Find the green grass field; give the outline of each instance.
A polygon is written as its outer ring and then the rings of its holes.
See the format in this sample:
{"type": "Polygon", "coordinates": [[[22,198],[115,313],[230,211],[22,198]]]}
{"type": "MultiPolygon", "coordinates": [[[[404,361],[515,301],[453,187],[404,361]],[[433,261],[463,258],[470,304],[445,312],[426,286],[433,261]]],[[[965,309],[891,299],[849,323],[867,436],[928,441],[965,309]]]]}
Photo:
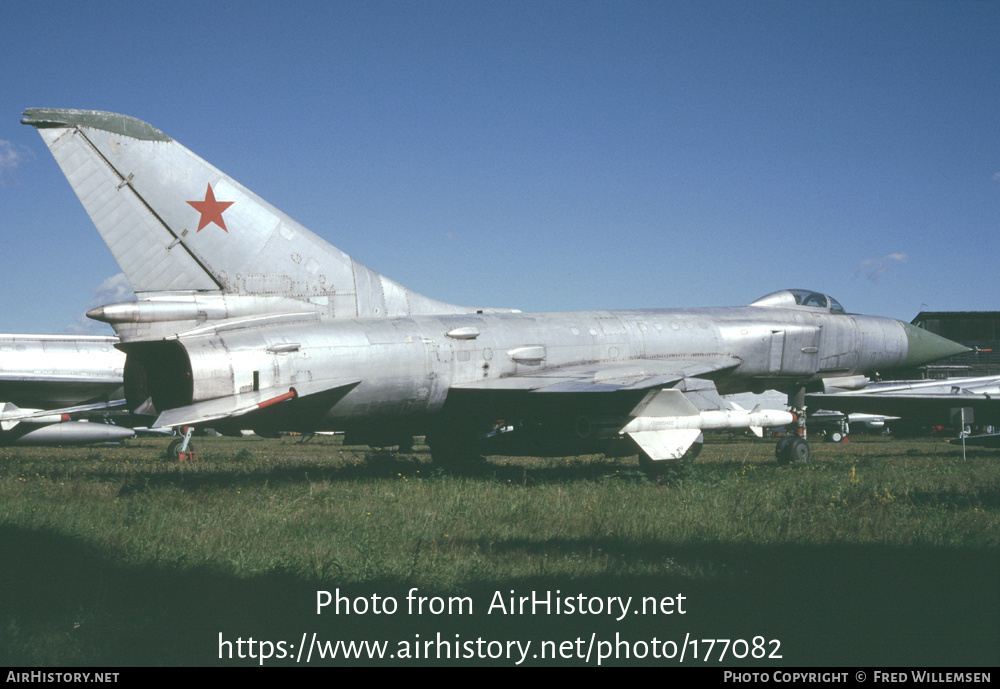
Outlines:
{"type": "Polygon", "coordinates": [[[179,464],[162,460],[166,440],[139,440],[117,448],[0,448],[0,663],[12,665],[154,665],[259,664],[237,640],[267,640],[274,647],[266,665],[292,665],[305,634],[324,640],[387,640],[394,659],[311,659],[310,664],[405,663],[514,665],[521,655],[490,657],[510,639],[532,644],[523,664],[595,664],[598,651],[618,653],[601,664],[680,664],[680,647],[686,647],[683,665],[997,665],[1000,653],[1000,451],[970,451],[967,460],[939,440],[856,439],[840,445],[815,443],[810,465],[778,467],[771,442],[712,437],[686,478],[672,485],[653,485],[641,474],[635,458],[493,459],[484,473],[452,477],[435,469],[421,444],[411,456],[375,456],[366,448],[341,446],[339,438],[318,437],[303,445],[294,438],[196,439],[200,462],[179,464]],[[351,605],[316,613],[317,591],[339,592],[351,605]],[[532,594],[553,603],[513,614],[508,601],[532,594]],[[681,595],[684,612],[637,607],[681,595]],[[609,614],[609,597],[633,600],[626,614],[609,614]],[[587,612],[566,611],[583,602],[587,612]]]}

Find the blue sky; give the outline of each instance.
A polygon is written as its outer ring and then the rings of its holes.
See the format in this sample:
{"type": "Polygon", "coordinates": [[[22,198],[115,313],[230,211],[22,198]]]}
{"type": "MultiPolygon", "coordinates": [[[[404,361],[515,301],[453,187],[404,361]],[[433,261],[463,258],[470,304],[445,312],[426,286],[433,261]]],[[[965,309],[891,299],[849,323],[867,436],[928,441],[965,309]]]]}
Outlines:
{"type": "Polygon", "coordinates": [[[738,305],[787,286],[830,292],[852,311],[911,319],[920,310],[999,310],[997,269],[1000,253],[1000,4],[989,2],[211,2],[9,2],[5,3],[0,34],[0,230],[4,238],[0,283],[5,295],[0,332],[111,332],[80,317],[88,307],[115,299],[117,266],[35,130],[18,123],[26,107],[65,107],[116,111],[147,120],[358,260],[420,293],[460,304],[517,307],[525,311],[738,305]]]}

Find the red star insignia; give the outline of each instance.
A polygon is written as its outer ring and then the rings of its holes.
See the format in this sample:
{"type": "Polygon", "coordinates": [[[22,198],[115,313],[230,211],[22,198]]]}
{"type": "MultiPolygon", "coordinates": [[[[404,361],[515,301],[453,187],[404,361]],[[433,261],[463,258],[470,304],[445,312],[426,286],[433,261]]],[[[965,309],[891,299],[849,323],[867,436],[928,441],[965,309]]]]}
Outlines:
{"type": "Polygon", "coordinates": [[[212,188],[210,184],[208,184],[204,201],[188,201],[187,203],[196,209],[201,215],[200,221],[197,230],[199,232],[209,224],[214,223],[228,233],[222,213],[235,202],[217,201],[212,188]]]}

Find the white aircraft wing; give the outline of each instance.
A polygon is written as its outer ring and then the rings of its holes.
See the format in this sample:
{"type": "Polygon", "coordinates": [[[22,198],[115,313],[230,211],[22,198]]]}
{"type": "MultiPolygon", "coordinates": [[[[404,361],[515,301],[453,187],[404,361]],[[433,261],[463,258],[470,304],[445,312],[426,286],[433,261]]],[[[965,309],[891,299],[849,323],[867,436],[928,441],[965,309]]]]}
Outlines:
{"type": "Polygon", "coordinates": [[[35,420],[48,417],[62,416],[71,417],[98,411],[105,411],[124,407],[127,402],[123,399],[106,402],[52,409],[39,410],[35,409],[22,409],[11,403],[0,404],[0,419],[5,422],[16,421],[35,420]]]}
{"type": "Polygon", "coordinates": [[[978,414],[995,416],[1000,415],[1000,397],[984,394],[968,393],[946,394],[906,394],[880,393],[854,394],[811,395],[807,396],[808,404],[816,408],[830,409],[847,413],[861,412],[902,417],[919,418],[936,415],[951,409],[970,408],[978,414]]]}
{"type": "Polygon", "coordinates": [[[340,389],[347,391],[359,383],[359,379],[340,379],[336,380],[313,381],[292,386],[283,386],[208,400],[181,407],[170,409],[160,414],[153,427],[173,427],[193,425],[241,416],[276,405],[340,389]]]}
{"type": "Polygon", "coordinates": [[[113,401],[53,409],[23,409],[12,403],[0,403],[0,430],[5,432],[10,431],[22,423],[42,425],[60,424],[92,412],[99,412],[124,407],[125,399],[113,401]]]}
{"type": "Polygon", "coordinates": [[[452,386],[449,402],[464,409],[488,409],[500,418],[517,415],[518,410],[531,409],[536,416],[561,415],[576,418],[576,432],[585,435],[600,426],[606,430],[611,423],[611,434],[628,434],[653,461],[681,458],[699,438],[702,428],[745,426],[757,418],[746,415],[738,420],[720,396],[711,377],[740,366],[739,358],[725,355],[709,355],[637,360],[580,365],[452,386]]]}

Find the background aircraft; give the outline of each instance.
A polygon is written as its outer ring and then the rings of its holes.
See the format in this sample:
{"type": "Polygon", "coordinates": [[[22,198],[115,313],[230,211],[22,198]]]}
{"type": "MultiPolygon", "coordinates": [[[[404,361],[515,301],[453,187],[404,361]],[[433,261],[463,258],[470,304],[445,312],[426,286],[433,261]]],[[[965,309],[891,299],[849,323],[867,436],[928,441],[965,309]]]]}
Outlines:
{"type": "MultiPolygon", "coordinates": [[[[731,410],[719,393],[775,388],[787,391],[792,408],[803,409],[807,387],[851,386],[877,371],[917,365],[966,351],[964,347],[894,319],[848,314],[834,298],[804,289],[771,293],[747,307],[523,314],[514,310],[459,307],[422,296],[369,269],[329,244],[152,126],[129,116],[94,111],[31,109],[21,121],[38,129],[132,286],[139,300],[100,307],[87,314],[116,328],[126,355],[124,386],[129,410],[158,414],[157,426],[201,425],[250,427],[262,435],[279,431],[342,430],[355,442],[390,446],[425,433],[435,460],[453,465],[484,454],[559,455],[634,450],[650,472],[686,454],[706,428],[741,428],[791,423],[792,415],[731,410]]],[[[810,449],[798,436],[778,446],[781,461],[806,460],[810,449]]]]}
{"type": "MultiPolygon", "coordinates": [[[[863,429],[867,432],[882,432],[887,430],[886,422],[898,418],[881,414],[857,413],[846,414],[838,411],[828,410],[816,405],[813,394],[806,394],[806,403],[808,411],[807,418],[807,428],[811,435],[821,434],[827,441],[838,442],[844,439],[852,429],[856,430],[863,429]]],[[[759,405],[764,409],[775,409],[779,410],[787,408],[787,395],[775,390],[769,390],[760,394],[750,393],[743,393],[725,396],[726,402],[742,408],[751,408],[759,405]]]]}
{"type": "Polygon", "coordinates": [[[888,381],[871,384],[863,390],[838,393],[809,395],[810,404],[847,413],[861,412],[902,417],[893,426],[895,432],[904,433],[911,429],[924,429],[937,426],[955,428],[957,433],[965,433],[965,426],[975,426],[991,432],[965,440],[971,444],[994,446],[998,444],[992,430],[1000,424],[1000,375],[936,380],[906,381],[888,381]]]}
{"type": "Polygon", "coordinates": [[[100,414],[121,405],[125,355],[113,347],[118,341],[117,337],[0,334],[0,444],[35,445],[91,443],[121,440],[135,435],[132,429],[96,421],[100,414]],[[89,415],[94,421],[76,420],[89,415]]]}

